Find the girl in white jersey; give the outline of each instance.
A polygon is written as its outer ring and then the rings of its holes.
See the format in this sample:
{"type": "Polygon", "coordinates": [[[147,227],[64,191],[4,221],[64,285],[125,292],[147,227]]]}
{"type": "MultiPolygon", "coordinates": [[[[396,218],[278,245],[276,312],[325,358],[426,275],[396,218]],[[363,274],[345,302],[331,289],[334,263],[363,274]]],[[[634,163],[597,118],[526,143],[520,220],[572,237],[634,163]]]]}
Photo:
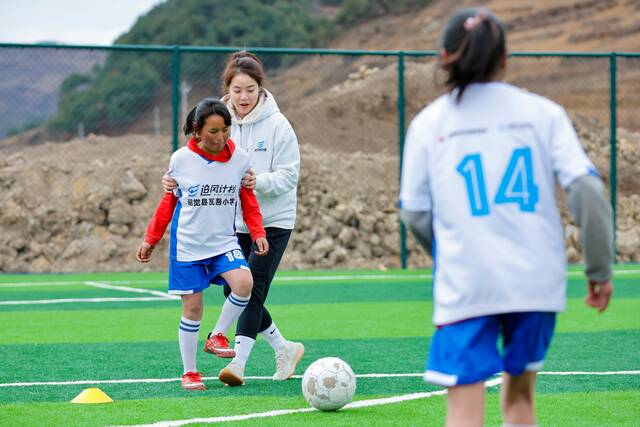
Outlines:
{"type": "MultiPolygon", "coordinates": [[[[179,326],[179,343],[184,368],[182,387],[189,390],[205,390],[201,375],[196,368],[196,350],[203,309],[202,292],[213,283],[224,285],[230,289],[216,324],[205,345],[205,350],[221,357],[235,357],[224,333],[243,311],[250,300],[253,283],[252,276],[239,245],[235,230],[237,203],[241,202],[244,219],[248,224],[258,255],[264,255],[269,251],[257,201],[251,190],[241,187],[241,180],[249,169],[249,156],[229,138],[231,119],[230,113],[223,103],[214,99],[204,99],[189,113],[184,128],[185,135],[193,135],[186,146],[172,153],[168,174],[181,182],[176,191],[165,193],[147,229],[147,233],[136,254],[138,261],[149,262],[155,245],[159,242],[171,221],[169,282],[169,293],[182,296],[182,316],[179,326]]],[[[231,382],[222,371],[219,379],[226,383],[231,382]]]]}
{"type": "Polygon", "coordinates": [[[566,265],[563,230],[554,192],[555,180],[568,192],[569,210],[581,230],[588,280],[587,304],[604,312],[612,292],[611,276],[612,246],[611,214],[597,172],[585,154],[563,107],[500,81],[506,67],[506,45],[503,25],[487,10],[465,9],[455,14],[444,29],[440,59],[450,92],[431,103],[414,118],[407,133],[400,196],[401,218],[434,258],[434,322],[437,328],[430,345],[425,381],[448,387],[447,426],[483,426],[484,409],[484,379],[503,371],[502,402],[504,425],[535,426],[534,390],[536,377],[553,334],[556,313],[565,309],[566,265]],[[496,349],[499,335],[503,343],[501,353],[496,349]]]}
{"type": "MultiPolygon", "coordinates": [[[[248,151],[251,161],[252,172],[244,179],[247,187],[255,190],[264,218],[264,225],[270,249],[266,256],[258,257],[251,253],[251,240],[247,227],[240,217],[238,221],[238,236],[240,245],[252,271],[254,284],[250,301],[238,320],[235,343],[236,356],[223,371],[228,378],[236,378],[237,383],[243,382],[245,367],[258,334],[266,340],[275,351],[276,371],[273,376],[274,380],[286,380],[292,376],[298,363],[304,355],[304,344],[286,340],[273,320],[265,305],[271,283],[288,243],[296,219],[297,187],[299,176],[300,158],[297,138],[291,125],[280,111],[272,94],[263,87],[264,75],[263,64],[257,56],[249,52],[241,51],[230,55],[222,75],[222,91],[227,94],[223,98],[232,115],[231,137],[239,146],[248,151]]],[[[177,183],[165,177],[163,184],[166,190],[172,190],[177,183]]],[[[225,295],[231,291],[225,286],[225,295]]]]}

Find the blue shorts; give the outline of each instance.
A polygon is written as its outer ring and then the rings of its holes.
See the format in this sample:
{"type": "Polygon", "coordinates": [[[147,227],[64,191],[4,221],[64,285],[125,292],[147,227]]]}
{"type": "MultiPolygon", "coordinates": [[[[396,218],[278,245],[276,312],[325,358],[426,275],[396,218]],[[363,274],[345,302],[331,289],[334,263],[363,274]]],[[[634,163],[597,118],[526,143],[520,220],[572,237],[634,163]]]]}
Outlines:
{"type": "Polygon", "coordinates": [[[493,375],[504,371],[512,375],[520,375],[526,371],[537,372],[542,368],[544,358],[552,337],[557,313],[549,312],[519,312],[484,316],[465,320],[442,326],[437,329],[431,340],[426,370],[423,377],[426,382],[448,387],[456,385],[471,384],[485,380],[493,375]],[[502,350],[498,349],[498,337],[502,335],[502,350]]]}
{"type": "Polygon", "coordinates": [[[243,269],[250,270],[241,250],[236,249],[213,257],[201,260],[189,262],[183,262],[175,260],[170,260],[168,294],[180,295],[191,294],[200,292],[209,287],[211,282],[222,286],[227,283],[220,275],[223,273],[236,269],[243,269]]]}

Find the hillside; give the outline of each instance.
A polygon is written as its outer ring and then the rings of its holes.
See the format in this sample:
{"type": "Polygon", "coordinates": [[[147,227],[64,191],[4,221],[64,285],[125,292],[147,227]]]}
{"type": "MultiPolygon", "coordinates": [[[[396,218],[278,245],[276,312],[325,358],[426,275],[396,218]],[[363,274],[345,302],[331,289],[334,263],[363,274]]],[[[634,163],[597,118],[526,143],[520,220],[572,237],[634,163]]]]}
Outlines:
{"type": "MultiPolygon", "coordinates": [[[[440,32],[453,10],[459,7],[481,5],[488,7],[501,17],[508,30],[508,49],[513,52],[527,51],[570,52],[640,52],[640,2],[633,0],[543,0],[532,2],[503,0],[483,1],[460,1],[440,0],[432,3],[420,11],[405,15],[377,19],[344,32],[328,46],[337,49],[392,50],[437,50],[440,32]]],[[[325,57],[315,57],[274,78],[270,83],[278,88],[279,102],[287,107],[303,96],[325,93],[326,88],[346,79],[350,73],[357,73],[361,66],[382,67],[393,64],[392,60],[369,56],[345,58],[325,57]]],[[[586,76],[606,88],[608,84],[608,60],[593,61],[593,68],[585,68],[580,61],[566,61],[559,67],[553,67],[553,60],[539,60],[540,67],[531,68],[528,64],[536,64],[535,60],[529,60],[525,70],[509,69],[509,79],[525,71],[532,76],[530,80],[542,87],[554,84],[561,89],[567,81],[581,82],[575,77],[586,76]]],[[[626,75],[623,69],[619,76],[621,86],[627,81],[636,88],[640,81],[640,72],[630,72],[626,75]]],[[[421,84],[433,85],[433,73],[426,74],[421,84]]],[[[423,106],[429,98],[418,100],[411,96],[410,103],[423,106]]],[[[595,99],[591,100],[608,109],[608,99],[595,99]]],[[[589,91],[593,82],[582,85],[581,91],[589,91]]],[[[565,104],[572,101],[573,96],[557,100],[565,104]]],[[[640,129],[639,120],[633,120],[636,126],[640,129]]]]}
{"type": "MultiPolygon", "coordinates": [[[[398,176],[397,81],[395,60],[381,57],[311,56],[281,72],[270,70],[266,84],[294,125],[301,144],[302,162],[297,228],[283,262],[283,268],[390,268],[399,266],[396,201],[398,176]]],[[[169,156],[170,136],[166,133],[159,136],[131,134],[121,137],[90,136],[65,143],[46,143],[17,150],[19,138],[10,139],[11,154],[0,155],[0,195],[5,202],[0,214],[0,271],[81,271],[166,269],[166,238],[149,267],[134,262],[133,254],[161,192],[159,181],[169,156]]],[[[485,3],[501,15],[509,29],[510,50],[609,51],[638,50],[640,6],[637,1],[541,1],[516,7],[513,1],[498,0],[485,3]]],[[[568,109],[583,144],[605,179],[609,180],[608,60],[511,58],[508,80],[561,102],[568,109]]],[[[640,66],[632,62],[622,64],[620,71],[618,249],[620,261],[640,260],[640,168],[640,133],[639,106],[640,66]]],[[[440,0],[415,13],[374,20],[342,32],[329,47],[341,49],[434,49],[441,25],[457,4],[466,3],[440,0]]],[[[424,105],[443,91],[433,58],[406,60],[407,121],[424,105]]],[[[576,231],[564,211],[569,260],[578,262],[581,250],[576,231]]],[[[410,266],[429,264],[426,257],[410,238],[410,266]]],[[[210,95],[211,85],[193,88],[191,99],[210,95]]],[[[31,139],[39,138],[36,132],[28,134],[31,139]]]]}
{"type": "MultiPolygon", "coordinates": [[[[134,253],[144,234],[147,222],[162,194],[160,179],[169,156],[168,150],[156,150],[159,142],[168,147],[168,139],[160,141],[150,136],[130,135],[123,138],[91,136],[64,144],[48,143],[30,147],[0,160],[0,196],[4,201],[0,216],[0,272],[43,272],[163,270],[168,265],[168,237],[161,242],[151,263],[145,266],[134,261],[134,253]],[[47,154],[64,148],[65,157],[51,163],[47,154]],[[138,147],[143,154],[131,154],[131,146],[138,147]]],[[[399,268],[399,240],[396,203],[397,191],[397,157],[363,152],[334,152],[306,143],[301,146],[302,168],[299,190],[298,219],[296,229],[282,263],[285,269],[356,268],[399,268]]],[[[640,134],[623,131],[621,135],[620,179],[627,184],[620,187],[617,248],[620,261],[636,261],[640,259],[640,197],[637,193],[640,183],[637,166],[640,161],[640,134]]],[[[578,133],[587,151],[607,179],[608,132],[596,122],[581,116],[572,116],[578,133]]],[[[570,222],[564,210],[563,218],[567,226],[565,236],[569,261],[576,262],[581,259],[578,231],[570,222]]],[[[413,267],[429,265],[430,261],[409,238],[409,265],[413,267]]]]}
{"type": "Polygon", "coordinates": [[[34,49],[2,48],[0,58],[0,125],[0,139],[4,137],[9,131],[16,130],[30,124],[34,125],[43,123],[55,113],[59,97],[59,89],[62,82],[66,77],[74,73],[88,73],[95,65],[103,63],[106,54],[101,51],[34,49]]]}
{"type": "Polygon", "coordinates": [[[419,12],[389,20],[378,20],[349,32],[334,42],[334,46],[383,49],[428,50],[437,48],[437,38],[441,29],[453,10],[459,7],[480,5],[488,7],[501,18],[507,27],[509,47],[512,51],[637,51],[640,47],[638,40],[640,33],[640,24],[637,19],[640,14],[640,3],[635,0],[539,0],[534,2],[506,0],[476,1],[461,1],[441,0],[433,3],[419,12]]]}

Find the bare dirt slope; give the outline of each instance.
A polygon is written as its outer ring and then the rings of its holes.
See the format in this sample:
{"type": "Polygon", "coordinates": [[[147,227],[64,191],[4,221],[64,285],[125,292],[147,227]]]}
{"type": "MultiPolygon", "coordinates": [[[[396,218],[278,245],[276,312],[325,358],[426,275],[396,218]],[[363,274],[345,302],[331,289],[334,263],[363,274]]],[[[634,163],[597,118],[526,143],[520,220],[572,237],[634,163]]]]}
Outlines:
{"type": "Polygon", "coordinates": [[[543,42],[545,49],[552,50],[567,49],[586,52],[595,51],[636,51],[638,47],[638,34],[640,34],[640,26],[636,18],[640,10],[640,4],[634,0],[597,0],[575,1],[544,1],[532,2],[530,7],[513,7],[508,4],[521,3],[502,0],[490,3],[497,12],[504,16],[507,23],[514,33],[511,43],[515,48],[525,50],[538,50],[543,42]]]}
{"type": "Polygon", "coordinates": [[[519,0],[463,1],[443,0],[435,1],[420,11],[392,18],[383,18],[347,32],[333,43],[335,48],[426,50],[437,49],[437,40],[440,31],[453,11],[461,7],[486,6],[500,17],[508,29],[509,47],[515,51],[579,51],[583,52],[604,51],[637,51],[640,47],[640,22],[636,19],[640,14],[640,4],[635,0],[541,0],[533,1],[519,0]]]}
{"type": "MultiPolygon", "coordinates": [[[[628,51],[635,52],[640,51],[640,3],[636,0],[556,0],[522,1],[504,0],[482,1],[464,1],[440,0],[415,13],[379,19],[346,31],[328,47],[338,49],[388,50],[437,50],[440,33],[449,16],[460,7],[471,6],[486,6],[496,13],[504,22],[508,30],[508,48],[512,51],[595,52],[628,51]]],[[[297,99],[299,94],[321,91],[338,75],[342,78],[347,77],[341,65],[348,62],[352,73],[363,63],[376,62],[372,57],[365,57],[336,63],[335,57],[324,57],[302,64],[280,77],[298,90],[289,92],[297,99]],[[327,67],[322,66],[325,62],[332,65],[327,67]]]]}
{"type": "MultiPolygon", "coordinates": [[[[279,104],[301,135],[301,141],[334,150],[388,151],[396,153],[398,134],[397,114],[398,74],[396,57],[372,56],[313,56],[289,69],[269,77],[267,85],[276,95],[279,104]]],[[[571,0],[526,2],[496,0],[480,3],[489,7],[502,18],[508,30],[508,47],[510,51],[587,52],[640,51],[640,2],[626,0],[571,0]]],[[[511,57],[508,66],[507,81],[553,99],[569,110],[596,120],[604,127],[609,126],[610,112],[610,58],[511,57]]],[[[376,20],[347,31],[329,46],[336,49],[390,50],[436,50],[441,30],[452,11],[461,5],[477,5],[477,1],[434,1],[429,7],[415,13],[376,20]]],[[[443,92],[444,77],[438,73],[434,57],[413,58],[408,56],[405,60],[405,85],[406,123],[420,109],[443,92]]],[[[618,58],[617,90],[618,124],[627,130],[640,131],[640,58],[618,58]]]]}

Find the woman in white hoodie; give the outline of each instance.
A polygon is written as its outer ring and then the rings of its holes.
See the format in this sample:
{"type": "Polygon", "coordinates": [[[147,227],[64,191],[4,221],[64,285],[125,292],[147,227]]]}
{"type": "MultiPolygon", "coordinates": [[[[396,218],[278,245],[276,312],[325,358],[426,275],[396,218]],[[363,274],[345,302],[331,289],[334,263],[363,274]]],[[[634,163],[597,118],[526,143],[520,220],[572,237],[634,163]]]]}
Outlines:
{"type": "MultiPolygon", "coordinates": [[[[273,380],[286,380],[292,376],[296,366],[304,354],[304,345],[289,341],[283,337],[264,305],[271,283],[287,245],[295,223],[300,160],[297,137],[291,125],[280,111],[272,94],[263,87],[264,75],[263,64],[257,56],[244,50],[231,55],[222,74],[223,91],[227,94],[221,99],[227,104],[232,116],[231,140],[249,153],[252,172],[243,179],[243,185],[255,191],[263,217],[263,222],[269,247],[268,255],[259,257],[252,253],[252,241],[240,211],[236,214],[237,233],[240,245],[252,271],[254,283],[250,301],[238,320],[236,331],[235,348],[236,356],[220,373],[220,379],[231,385],[243,384],[244,369],[258,333],[275,349],[276,369],[273,380]]],[[[176,183],[166,176],[163,181],[166,191],[174,188],[176,183]]],[[[225,295],[231,291],[225,285],[225,295]]]]}

